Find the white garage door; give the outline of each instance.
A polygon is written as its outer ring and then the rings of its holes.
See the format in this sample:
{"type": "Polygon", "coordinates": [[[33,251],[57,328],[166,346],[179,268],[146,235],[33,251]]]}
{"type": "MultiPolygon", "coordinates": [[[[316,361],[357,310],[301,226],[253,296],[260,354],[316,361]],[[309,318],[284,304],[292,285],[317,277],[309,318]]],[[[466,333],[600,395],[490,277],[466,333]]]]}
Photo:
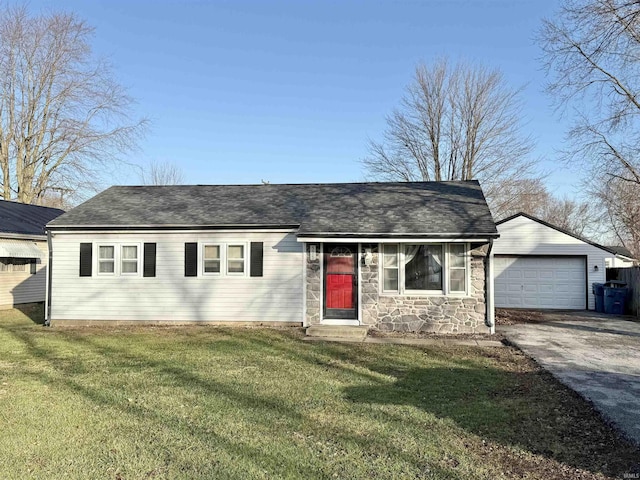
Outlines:
{"type": "Polygon", "coordinates": [[[499,255],[494,257],[495,285],[495,307],[504,308],[577,309],[586,309],[586,260],[582,257],[516,257],[499,255]]]}

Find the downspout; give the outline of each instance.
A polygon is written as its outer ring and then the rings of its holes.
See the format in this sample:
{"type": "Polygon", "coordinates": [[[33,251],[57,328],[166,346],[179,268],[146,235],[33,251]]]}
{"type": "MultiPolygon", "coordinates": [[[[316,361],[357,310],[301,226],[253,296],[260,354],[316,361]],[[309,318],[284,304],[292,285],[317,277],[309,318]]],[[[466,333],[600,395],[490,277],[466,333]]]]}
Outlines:
{"type": "Polygon", "coordinates": [[[486,256],[487,262],[487,266],[485,270],[486,309],[486,316],[485,323],[490,329],[491,334],[495,334],[495,310],[494,295],[493,252],[492,252],[494,240],[492,237],[489,241],[489,245],[486,256]]]}
{"type": "Polygon", "coordinates": [[[53,258],[52,241],[51,231],[47,230],[48,263],[47,267],[46,286],[45,311],[45,321],[44,326],[51,326],[51,303],[52,281],[52,262],[53,258]]]}

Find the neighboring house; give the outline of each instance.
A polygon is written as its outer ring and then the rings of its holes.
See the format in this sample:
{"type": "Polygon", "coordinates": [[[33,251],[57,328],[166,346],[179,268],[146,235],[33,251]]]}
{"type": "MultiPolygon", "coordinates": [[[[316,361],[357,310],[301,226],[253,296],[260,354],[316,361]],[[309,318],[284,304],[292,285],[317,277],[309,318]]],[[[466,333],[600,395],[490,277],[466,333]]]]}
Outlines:
{"type": "Polygon", "coordinates": [[[620,246],[609,246],[605,247],[614,255],[605,259],[606,268],[629,268],[635,266],[637,263],[637,259],[633,255],[627,248],[620,246]]]}
{"type": "Polygon", "coordinates": [[[48,257],[47,238],[45,234],[45,224],[64,213],[59,209],[23,204],[15,202],[0,200],[0,308],[10,308],[20,304],[45,301],[48,257]]]}
{"type": "Polygon", "coordinates": [[[486,250],[498,233],[478,182],[361,183],[339,184],[112,187],[48,224],[53,248],[52,289],[48,308],[51,324],[86,324],[105,321],[132,322],[220,322],[275,325],[365,325],[389,331],[489,332],[493,316],[486,250]]]}
{"type": "Polygon", "coordinates": [[[569,309],[594,309],[594,298],[591,285],[595,282],[602,283],[606,281],[605,260],[614,253],[608,248],[575,235],[527,214],[519,213],[496,223],[500,237],[495,243],[493,250],[495,271],[495,306],[500,308],[569,309]]]}

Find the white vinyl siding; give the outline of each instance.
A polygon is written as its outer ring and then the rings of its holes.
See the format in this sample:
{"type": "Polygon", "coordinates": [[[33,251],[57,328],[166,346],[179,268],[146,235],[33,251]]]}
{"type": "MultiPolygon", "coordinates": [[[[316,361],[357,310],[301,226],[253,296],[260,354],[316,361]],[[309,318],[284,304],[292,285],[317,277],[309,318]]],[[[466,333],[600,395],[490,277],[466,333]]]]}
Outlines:
{"type": "MultiPolygon", "coordinates": [[[[590,244],[525,217],[520,216],[496,226],[501,237],[494,241],[493,254],[497,256],[539,256],[556,257],[560,259],[564,256],[586,256],[586,285],[579,286],[587,291],[588,309],[595,309],[595,302],[591,287],[593,282],[604,283],[606,277],[605,258],[612,256],[608,252],[590,244]]],[[[496,282],[500,280],[496,272],[494,278],[496,282]]],[[[566,282],[572,282],[581,281],[573,279],[566,282]]]]}
{"type": "MultiPolygon", "coordinates": [[[[56,232],[53,242],[52,320],[79,320],[228,321],[302,322],[302,274],[300,266],[303,245],[290,233],[256,232],[212,233],[93,233],[79,234],[56,232]],[[105,276],[79,277],[79,244],[88,241],[96,245],[141,245],[146,242],[156,243],[156,277],[130,276],[105,276]],[[185,246],[186,242],[198,242],[201,253],[206,245],[244,245],[244,275],[201,275],[204,266],[204,255],[200,253],[200,269],[197,277],[184,277],[185,246]],[[252,242],[264,242],[263,277],[250,277],[249,252],[248,245],[252,242]]],[[[223,258],[227,248],[221,247],[223,258]]],[[[94,246],[93,256],[98,255],[94,246]]],[[[140,248],[137,256],[143,256],[140,248]]]]}
{"type": "Polygon", "coordinates": [[[36,273],[32,275],[30,265],[26,265],[23,271],[3,272],[0,273],[0,308],[10,308],[11,306],[25,303],[42,302],[45,300],[46,283],[46,273],[48,258],[48,251],[46,241],[23,240],[28,243],[35,244],[43,252],[42,257],[36,265],[36,273]]]}

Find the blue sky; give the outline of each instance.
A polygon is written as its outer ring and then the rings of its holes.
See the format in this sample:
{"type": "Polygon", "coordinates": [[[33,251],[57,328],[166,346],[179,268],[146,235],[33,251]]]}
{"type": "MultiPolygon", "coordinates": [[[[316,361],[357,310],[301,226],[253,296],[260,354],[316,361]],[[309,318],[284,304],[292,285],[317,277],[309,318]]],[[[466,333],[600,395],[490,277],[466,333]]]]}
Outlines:
{"type": "MultiPolygon", "coordinates": [[[[510,86],[523,87],[525,130],[537,140],[536,157],[542,158],[541,169],[553,172],[548,181],[551,190],[573,195],[579,179],[557,165],[558,151],[563,145],[565,126],[559,121],[543,91],[545,81],[534,36],[543,16],[551,16],[558,6],[558,1],[496,0],[405,1],[248,1],[210,2],[42,0],[30,3],[32,10],[64,9],[75,12],[95,28],[94,52],[111,58],[117,77],[137,100],[136,115],[148,117],[153,125],[132,162],[167,161],[181,165],[188,183],[258,183],[262,178],[273,183],[361,181],[364,177],[359,160],[366,155],[367,138],[379,139],[385,127],[385,116],[397,105],[417,63],[445,55],[454,60],[462,58],[502,69],[510,86]]],[[[121,176],[116,183],[136,183],[134,175],[121,176]]]]}

